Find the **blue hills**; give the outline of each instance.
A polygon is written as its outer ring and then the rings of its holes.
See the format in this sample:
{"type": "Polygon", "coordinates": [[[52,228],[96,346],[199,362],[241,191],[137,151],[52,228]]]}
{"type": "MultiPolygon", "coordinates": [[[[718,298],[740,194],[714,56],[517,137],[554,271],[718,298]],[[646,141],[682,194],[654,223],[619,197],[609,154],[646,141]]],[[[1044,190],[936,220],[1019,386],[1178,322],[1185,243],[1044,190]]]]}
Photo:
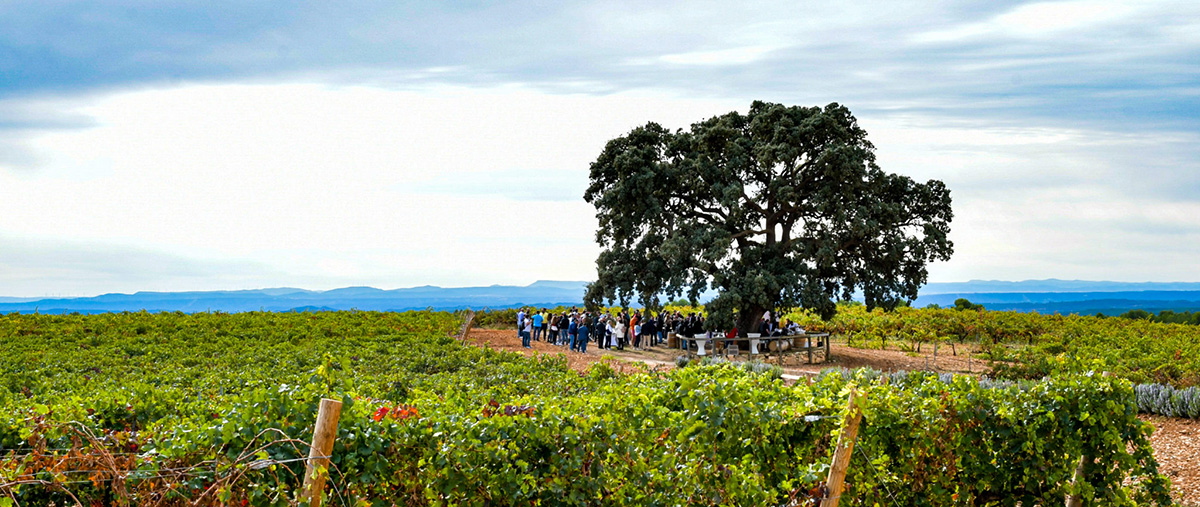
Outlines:
{"type": "Polygon", "coordinates": [[[1116,315],[1134,309],[1141,309],[1156,313],[1163,310],[1184,311],[1200,311],[1200,283],[1184,282],[1115,282],[1047,279],[1016,282],[975,280],[955,283],[931,283],[923,287],[918,298],[912,305],[918,307],[934,304],[952,307],[956,299],[963,298],[992,310],[1071,314],[1097,314],[1116,315]]]}
{"type": "MultiPolygon", "coordinates": [[[[143,292],[71,298],[28,298],[0,297],[0,313],[94,313],[132,311],[232,312],[255,311],[312,311],[347,310],[400,311],[418,309],[454,310],[464,308],[508,308],[520,306],[546,307],[581,304],[586,283],[581,281],[539,281],[526,286],[495,285],[483,287],[444,288],[430,285],[389,290],[367,287],[349,287],[320,291],[286,287],[248,290],[178,292],[143,292]]],[[[1178,282],[1113,282],[1047,279],[1014,282],[984,280],[926,284],[913,306],[921,307],[931,304],[951,307],[956,299],[964,298],[993,310],[1032,311],[1043,313],[1118,314],[1132,309],[1190,311],[1200,311],[1200,283],[1178,282]]]]}
{"type": "Polygon", "coordinates": [[[0,313],[67,313],[71,312],[94,313],[132,311],[233,312],[256,311],[316,311],[333,310],[400,311],[418,309],[452,310],[464,308],[505,308],[519,306],[544,306],[577,305],[582,302],[586,282],[540,281],[526,286],[503,286],[448,288],[427,286],[386,290],[369,287],[350,287],[321,291],[287,288],[223,291],[172,292],[139,292],[132,294],[107,294],[91,297],[44,299],[14,298],[0,299],[0,313]]]}

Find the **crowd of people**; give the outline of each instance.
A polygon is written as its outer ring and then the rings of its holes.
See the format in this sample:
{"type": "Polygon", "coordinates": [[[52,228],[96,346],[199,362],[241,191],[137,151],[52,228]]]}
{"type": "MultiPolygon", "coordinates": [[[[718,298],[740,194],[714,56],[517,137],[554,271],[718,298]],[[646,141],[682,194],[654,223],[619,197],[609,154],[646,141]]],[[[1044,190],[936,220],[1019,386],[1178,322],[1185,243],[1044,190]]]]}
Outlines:
{"type": "MultiPolygon", "coordinates": [[[[589,342],[595,342],[597,348],[623,350],[627,347],[642,350],[665,344],[669,333],[687,337],[704,336],[712,337],[712,332],[705,329],[704,315],[696,313],[684,314],[680,311],[655,313],[640,310],[616,312],[589,312],[573,307],[567,311],[556,313],[545,309],[521,308],[517,314],[517,329],[524,348],[531,348],[531,341],[545,341],[551,344],[568,347],[574,351],[586,353],[589,342]]],[[[793,322],[780,321],[768,311],[759,322],[757,332],[764,336],[776,336],[804,333],[803,329],[793,322]]],[[[725,334],[731,338],[740,335],[736,328],[725,334]]]]}

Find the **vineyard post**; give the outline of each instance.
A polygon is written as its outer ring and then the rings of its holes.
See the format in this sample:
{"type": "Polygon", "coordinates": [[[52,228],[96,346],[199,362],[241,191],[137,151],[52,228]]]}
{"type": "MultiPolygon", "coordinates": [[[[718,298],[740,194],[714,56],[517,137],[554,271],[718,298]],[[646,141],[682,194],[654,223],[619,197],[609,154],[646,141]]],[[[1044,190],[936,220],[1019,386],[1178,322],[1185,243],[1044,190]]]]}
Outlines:
{"type": "Polygon", "coordinates": [[[473,325],[473,321],[475,317],[475,312],[468,308],[467,310],[465,322],[464,322],[460,338],[460,341],[465,344],[469,332],[473,325]]]}
{"type": "MultiPolygon", "coordinates": [[[[1085,472],[1085,466],[1093,460],[1085,448],[1073,474],[1071,481],[1072,486],[1078,486],[1081,481],[1086,481],[1085,472]]],[[[1082,496],[1067,494],[1065,503],[1066,507],[1082,507],[1082,496]]],[[[1112,373],[1104,371],[1100,373],[1102,377],[1111,377],[1112,373]]]]}
{"type": "Polygon", "coordinates": [[[847,407],[847,413],[834,455],[832,465],[826,483],[827,493],[820,507],[837,507],[841,495],[843,491],[844,481],[857,437],[858,430],[862,415],[861,408],[856,400],[859,396],[857,389],[852,389],[850,395],[847,407]]]}
{"type": "MultiPolygon", "coordinates": [[[[1085,464],[1091,459],[1085,452],[1081,458],[1074,472],[1071,482],[1072,485],[1076,485],[1085,480],[1084,473],[1085,464]]],[[[1066,507],[1082,507],[1082,496],[1067,494],[1065,503],[1066,507]]]]}
{"type": "Polygon", "coordinates": [[[314,430],[312,444],[307,462],[305,478],[301,495],[301,501],[309,503],[311,507],[317,507],[321,505],[330,457],[337,434],[337,427],[342,405],[340,401],[323,398],[320,403],[318,414],[314,430]]]}

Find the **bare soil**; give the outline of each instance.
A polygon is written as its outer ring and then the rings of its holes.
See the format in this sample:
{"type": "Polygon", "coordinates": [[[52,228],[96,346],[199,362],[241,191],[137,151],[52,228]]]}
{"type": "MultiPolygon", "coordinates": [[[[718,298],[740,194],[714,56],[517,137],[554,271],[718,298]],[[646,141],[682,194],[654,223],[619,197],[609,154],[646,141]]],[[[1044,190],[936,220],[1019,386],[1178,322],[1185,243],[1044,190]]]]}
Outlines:
{"type": "MultiPolygon", "coordinates": [[[[764,356],[763,360],[781,365],[786,376],[810,376],[830,367],[854,368],[867,366],[884,371],[909,370],[931,370],[941,372],[984,374],[989,370],[986,362],[968,356],[961,345],[952,350],[949,346],[938,347],[936,359],[931,349],[916,353],[892,349],[885,350],[852,348],[835,339],[831,344],[831,356],[828,361],[806,364],[807,355],[785,354],[781,357],[764,356]]],[[[1172,498],[1184,507],[1200,507],[1200,421],[1143,414],[1141,419],[1155,425],[1151,441],[1160,470],[1172,480],[1172,498]]],[[[515,330],[475,329],[468,333],[468,341],[478,346],[521,353],[527,356],[546,354],[566,356],[569,366],[576,371],[585,371],[595,362],[612,361],[617,365],[642,363],[654,368],[674,368],[676,358],[683,354],[682,350],[670,349],[663,345],[642,350],[599,349],[592,340],[586,354],[571,351],[566,347],[535,340],[527,350],[522,346],[515,330]]]]}
{"type": "Polygon", "coordinates": [[[1139,418],[1153,424],[1156,429],[1150,438],[1161,473],[1167,475],[1172,483],[1172,498],[1184,506],[1200,506],[1200,421],[1192,419],[1175,418],[1153,415],[1144,415],[1139,418]]]}

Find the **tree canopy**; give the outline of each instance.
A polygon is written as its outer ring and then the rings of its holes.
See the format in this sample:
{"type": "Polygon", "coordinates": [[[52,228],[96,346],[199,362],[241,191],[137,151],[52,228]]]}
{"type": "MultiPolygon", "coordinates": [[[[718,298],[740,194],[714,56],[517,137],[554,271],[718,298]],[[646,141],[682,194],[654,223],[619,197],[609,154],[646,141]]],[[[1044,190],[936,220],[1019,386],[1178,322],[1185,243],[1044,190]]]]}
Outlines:
{"type": "Polygon", "coordinates": [[[904,176],[886,173],[876,165],[873,146],[849,109],[835,103],[822,108],[789,106],[755,101],[747,114],[733,112],[696,123],[687,130],[669,131],[653,121],[609,142],[590,168],[590,184],[583,197],[596,207],[599,224],[596,239],[603,249],[597,260],[598,278],[588,286],[587,302],[619,301],[625,307],[635,295],[642,304],[656,309],[659,295],[686,295],[693,301],[711,286],[719,295],[707,305],[709,328],[732,328],[736,316],[743,332],[768,309],[798,306],[815,310],[827,319],[837,311],[835,301],[861,291],[868,308],[892,309],[902,301],[914,299],[927,278],[927,262],[949,259],[954,247],[947,237],[952,214],[949,190],[938,179],[919,184],[904,176]]]}

